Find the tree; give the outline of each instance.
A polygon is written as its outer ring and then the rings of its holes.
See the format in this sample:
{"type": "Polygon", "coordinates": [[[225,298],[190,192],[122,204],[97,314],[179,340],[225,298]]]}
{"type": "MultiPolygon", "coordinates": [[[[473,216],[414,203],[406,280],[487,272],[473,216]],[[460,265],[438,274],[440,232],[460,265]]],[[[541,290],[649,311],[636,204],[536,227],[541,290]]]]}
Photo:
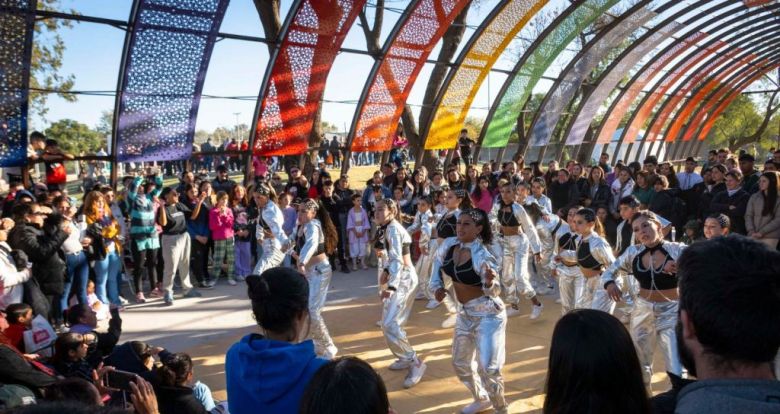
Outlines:
{"type": "Polygon", "coordinates": [[[63,151],[74,155],[93,154],[97,153],[100,149],[105,147],[105,142],[102,135],[88,126],[72,119],[62,119],[52,124],[44,132],[47,138],[56,140],[63,151]]]}
{"type": "MultiPolygon", "coordinates": [[[[49,91],[55,91],[58,96],[70,102],[76,102],[77,96],[68,92],[72,90],[75,80],[74,74],[61,74],[62,60],[63,54],[66,48],[59,31],[63,28],[72,28],[73,20],[48,18],[35,21],[34,30],[34,41],[32,45],[29,102],[29,109],[30,113],[44,119],[48,111],[47,104],[49,91]]],[[[60,10],[60,0],[38,0],[38,9],[49,11],[60,10]]],[[[72,14],[77,14],[74,10],[70,10],[72,14]]]]}
{"type": "MultiPolygon", "coordinates": [[[[736,150],[745,145],[759,141],[762,135],[767,129],[771,118],[778,108],[771,108],[764,114],[760,114],[756,105],[747,95],[741,94],[731,103],[715,122],[708,138],[713,147],[725,146],[736,150]]],[[[774,92],[772,103],[778,92],[774,92]]]]}

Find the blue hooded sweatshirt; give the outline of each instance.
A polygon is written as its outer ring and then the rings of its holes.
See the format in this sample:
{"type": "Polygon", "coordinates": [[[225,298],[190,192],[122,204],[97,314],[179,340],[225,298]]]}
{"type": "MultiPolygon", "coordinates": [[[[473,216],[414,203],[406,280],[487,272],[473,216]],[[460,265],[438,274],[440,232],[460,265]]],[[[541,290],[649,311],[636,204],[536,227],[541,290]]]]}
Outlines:
{"type": "Polygon", "coordinates": [[[316,356],[313,342],[309,340],[296,344],[265,339],[259,334],[249,334],[229,349],[225,362],[228,400],[232,414],[276,414],[297,413],[304,390],[311,378],[321,366],[329,361],[316,356]]]}

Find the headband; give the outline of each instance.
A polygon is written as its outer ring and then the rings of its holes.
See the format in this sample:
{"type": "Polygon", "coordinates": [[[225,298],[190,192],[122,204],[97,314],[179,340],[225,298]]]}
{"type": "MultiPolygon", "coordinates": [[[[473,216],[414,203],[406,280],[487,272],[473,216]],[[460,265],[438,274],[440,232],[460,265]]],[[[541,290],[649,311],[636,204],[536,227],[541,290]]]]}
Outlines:
{"type": "Polygon", "coordinates": [[[394,200],[387,198],[383,198],[381,201],[385,206],[389,208],[396,209],[396,204],[394,200]]]}
{"type": "Polygon", "coordinates": [[[479,223],[484,217],[484,213],[479,209],[471,209],[466,212],[468,216],[472,218],[475,222],[475,223],[479,223]]]}
{"type": "Polygon", "coordinates": [[[466,197],[466,192],[465,190],[461,188],[457,188],[452,190],[456,197],[462,199],[466,197]]]}
{"type": "Polygon", "coordinates": [[[726,228],[730,227],[730,221],[729,217],[723,214],[718,214],[716,215],[709,218],[711,218],[715,219],[717,221],[721,228],[726,228]]]}
{"type": "Polygon", "coordinates": [[[270,195],[270,189],[265,185],[261,185],[258,185],[255,190],[256,193],[261,195],[266,196],[270,195]]]}
{"type": "Polygon", "coordinates": [[[313,210],[317,211],[319,209],[319,205],[315,200],[311,199],[306,199],[300,207],[304,210],[313,210]]]}

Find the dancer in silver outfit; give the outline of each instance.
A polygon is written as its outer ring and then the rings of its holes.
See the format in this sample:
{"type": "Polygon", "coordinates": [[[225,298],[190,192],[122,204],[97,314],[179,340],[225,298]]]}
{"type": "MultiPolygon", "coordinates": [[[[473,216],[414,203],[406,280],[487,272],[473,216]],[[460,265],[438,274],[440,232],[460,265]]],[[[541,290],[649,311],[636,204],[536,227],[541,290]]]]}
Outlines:
{"type": "Polygon", "coordinates": [[[504,383],[501,371],[505,361],[505,346],[506,316],[505,307],[500,297],[501,288],[499,282],[495,280],[498,274],[498,262],[486,246],[491,243],[493,235],[486,213],[478,209],[470,209],[461,214],[457,223],[457,236],[445,239],[435,254],[430,289],[439,300],[448,294],[443,283],[443,278],[451,279],[455,296],[460,305],[454,332],[452,355],[453,366],[458,377],[471,393],[474,401],[462,409],[460,413],[471,414],[488,409],[492,406],[496,413],[507,413],[507,405],[504,395],[504,383]]]}
{"type": "Polygon", "coordinates": [[[579,237],[574,229],[576,229],[575,219],[576,213],[581,207],[577,206],[568,209],[567,221],[558,232],[555,242],[555,267],[554,271],[558,281],[562,310],[562,315],[576,308],[581,299],[584,290],[585,282],[585,278],[577,263],[576,244],[579,237]]]}
{"type": "Polygon", "coordinates": [[[298,216],[298,225],[294,232],[296,239],[295,247],[291,255],[295,260],[298,270],[304,274],[309,284],[309,298],[308,305],[311,326],[309,336],[314,341],[317,354],[331,360],[336,356],[338,349],[334,344],[321,313],[326,301],[329,286],[333,271],[326,252],[335,250],[338,240],[338,234],[328,214],[317,201],[309,199],[300,205],[298,216]]]}
{"type": "MultiPolygon", "coordinates": [[[[433,235],[436,239],[436,244],[431,243],[430,253],[438,250],[438,246],[442,244],[445,239],[456,236],[456,229],[457,221],[461,213],[461,208],[471,208],[470,199],[464,190],[460,189],[451,189],[446,192],[446,207],[447,211],[440,217],[434,229],[433,235]]],[[[444,328],[450,328],[454,326],[457,318],[457,306],[451,297],[447,296],[438,303],[444,303],[447,309],[449,315],[443,322],[441,326],[444,328]]],[[[445,288],[449,290],[452,287],[448,279],[444,281],[445,288]]]]}
{"type": "Polygon", "coordinates": [[[501,243],[503,250],[501,281],[507,301],[512,307],[506,311],[508,317],[520,315],[519,307],[520,295],[532,301],[534,306],[530,318],[537,319],[541,314],[543,306],[537,297],[536,293],[531,284],[528,262],[529,247],[537,262],[541,259],[539,239],[533,224],[525,210],[516,200],[515,186],[508,183],[501,187],[501,196],[490,212],[490,221],[496,226],[500,226],[501,243]]]}
{"type": "Polygon", "coordinates": [[[608,295],[600,283],[600,277],[603,270],[610,266],[615,260],[612,248],[603,236],[603,228],[594,211],[588,208],[583,208],[577,211],[575,218],[576,231],[579,236],[577,243],[577,262],[585,278],[584,289],[576,305],[577,308],[590,308],[604,311],[613,314],[616,303],[608,295]]]}
{"type": "Polygon", "coordinates": [[[644,382],[649,387],[652,377],[652,365],[655,346],[659,342],[664,358],[666,371],[678,376],[682,376],[682,367],[677,346],[675,327],[678,319],[677,261],[687,245],[680,243],[663,241],[662,225],[657,216],[649,211],[640,211],[633,216],[631,225],[636,238],[641,244],[631,246],[601,275],[601,282],[611,298],[616,301],[621,301],[622,293],[616,282],[617,273],[623,272],[633,275],[640,287],[630,321],[630,331],[638,352],[639,359],[644,371],[644,382]]]}
{"type": "MultiPolygon", "coordinates": [[[[523,206],[533,222],[540,241],[540,261],[534,266],[536,271],[536,277],[541,284],[540,289],[547,289],[547,293],[554,292],[553,270],[555,266],[554,258],[555,244],[557,237],[565,223],[559,216],[552,214],[541,205],[529,197],[523,206]]],[[[569,226],[565,226],[567,231],[569,226]]]]}
{"type": "Polygon", "coordinates": [[[416,214],[412,225],[407,228],[407,231],[411,236],[419,230],[420,234],[418,241],[418,245],[420,249],[420,256],[415,266],[415,269],[419,279],[418,289],[416,299],[420,300],[425,299],[429,300],[427,307],[432,309],[438,306],[439,303],[429,292],[428,286],[431,275],[432,256],[434,252],[430,250],[434,241],[431,237],[433,228],[434,214],[432,210],[432,202],[429,196],[425,196],[418,199],[418,210],[416,214]]]}
{"type": "Polygon", "coordinates": [[[378,233],[380,237],[375,242],[378,257],[382,258],[383,267],[380,284],[385,286],[381,293],[383,304],[383,313],[381,323],[382,330],[390,351],[394,354],[397,360],[390,365],[390,370],[410,370],[404,382],[404,388],[411,388],[419,382],[425,372],[426,366],[413,349],[402,326],[407,320],[411,311],[418,280],[410,255],[411,238],[405,229],[395,218],[399,213],[398,207],[392,199],[384,199],[376,204],[375,219],[380,227],[378,233]]]}
{"type": "Polygon", "coordinates": [[[262,243],[262,255],[258,260],[251,274],[260,275],[264,270],[281,265],[285,256],[285,252],[290,246],[290,242],[286,234],[283,230],[284,219],[282,211],[277,205],[277,196],[273,188],[265,184],[259,184],[256,188],[253,196],[260,213],[256,227],[256,237],[259,243],[262,243]]]}

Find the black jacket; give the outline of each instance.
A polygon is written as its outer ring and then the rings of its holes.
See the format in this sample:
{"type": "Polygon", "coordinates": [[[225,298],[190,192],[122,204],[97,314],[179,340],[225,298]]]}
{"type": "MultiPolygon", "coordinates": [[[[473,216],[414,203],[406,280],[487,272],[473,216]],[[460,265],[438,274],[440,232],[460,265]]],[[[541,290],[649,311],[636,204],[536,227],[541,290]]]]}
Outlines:
{"type": "Polygon", "coordinates": [[[751,194],[743,189],[740,189],[729,197],[728,191],[722,191],[714,195],[710,204],[709,209],[709,213],[722,213],[729,217],[731,224],[731,231],[739,234],[746,235],[747,231],[745,225],[745,214],[748,202],[751,194]],[[732,210],[730,206],[736,207],[732,210]]]}
{"type": "Polygon", "coordinates": [[[591,198],[591,185],[587,184],[584,189],[580,194],[580,200],[584,200],[589,199],[592,201],[588,207],[594,210],[601,206],[608,207],[610,201],[611,195],[611,191],[609,186],[605,184],[597,184],[596,183],[597,187],[594,198],[591,198]]]}
{"type": "Polygon", "coordinates": [[[193,389],[185,386],[163,386],[158,384],[154,386],[160,414],[208,414],[202,403],[194,396],[193,389]]]}
{"type": "MultiPolygon", "coordinates": [[[[150,378],[153,371],[151,371],[146,367],[138,354],[134,350],[132,346],[132,342],[127,342],[114,348],[114,350],[104,361],[105,366],[112,366],[119,370],[134,373],[142,376],[145,378],[150,378]]],[[[164,360],[172,354],[166,350],[162,350],[159,355],[159,359],[164,360]]]]}
{"type": "Polygon", "coordinates": [[[51,385],[57,381],[55,377],[47,374],[35,368],[23,358],[21,354],[7,345],[0,345],[0,383],[7,384],[19,384],[34,390],[51,385]]]}
{"type": "Polygon", "coordinates": [[[552,206],[555,214],[561,209],[573,205],[579,201],[579,194],[575,183],[570,180],[563,184],[556,180],[548,186],[548,196],[551,200],[552,206]]]}
{"type": "Polygon", "coordinates": [[[60,248],[68,236],[58,227],[63,217],[53,213],[45,222],[42,229],[30,224],[22,224],[15,227],[10,231],[8,243],[14,248],[24,251],[33,265],[32,274],[40,286],[42,292],[46,295],[62,295],[64,288],[64,281],[66,266],[60,248]]]}

